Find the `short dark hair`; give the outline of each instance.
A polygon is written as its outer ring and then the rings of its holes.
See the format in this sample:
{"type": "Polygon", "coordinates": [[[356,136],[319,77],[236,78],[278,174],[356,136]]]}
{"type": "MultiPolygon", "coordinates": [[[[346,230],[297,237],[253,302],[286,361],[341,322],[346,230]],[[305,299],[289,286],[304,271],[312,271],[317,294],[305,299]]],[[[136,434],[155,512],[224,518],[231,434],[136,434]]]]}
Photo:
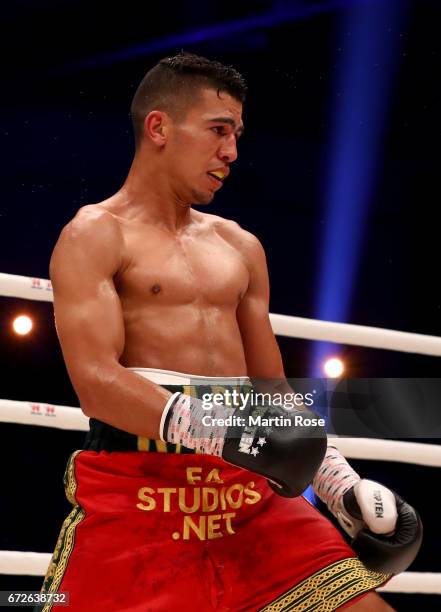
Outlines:
{"type": "Polygon", "coordinates": [[[232,67],[207,58],[184,52],[180,52],[175,56],[163,58],[144,76],[133,98],[130,111],[132,120],[136,146],[138,146],[142,138],[144,119],[151,110],[162,110],[169,113],[176,120],[182,119],[191,104],[195,99],[197,90],[204,88],[210,88],[217,89],[218,93],[224,91],[240,102],[244,102],[247,90],[246,81],[240,73],[232,67]]]}

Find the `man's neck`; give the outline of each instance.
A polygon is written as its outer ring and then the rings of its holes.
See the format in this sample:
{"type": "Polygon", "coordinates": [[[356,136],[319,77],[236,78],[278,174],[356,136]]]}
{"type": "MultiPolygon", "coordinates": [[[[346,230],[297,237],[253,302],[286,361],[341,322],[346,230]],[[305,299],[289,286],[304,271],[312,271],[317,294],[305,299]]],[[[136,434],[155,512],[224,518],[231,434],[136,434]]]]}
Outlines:
{"type": "Polygon", "coordinates": [[[176,233],[191,223],[192,212],[191,205],[183,202],[174,194],[168,179],[153,162],[144,160],[140,157],[135,156],[125,182],[118,193],[125,207],[130,207],[131,211],[141,220],[157,225],[169,231],[176,233]]]}

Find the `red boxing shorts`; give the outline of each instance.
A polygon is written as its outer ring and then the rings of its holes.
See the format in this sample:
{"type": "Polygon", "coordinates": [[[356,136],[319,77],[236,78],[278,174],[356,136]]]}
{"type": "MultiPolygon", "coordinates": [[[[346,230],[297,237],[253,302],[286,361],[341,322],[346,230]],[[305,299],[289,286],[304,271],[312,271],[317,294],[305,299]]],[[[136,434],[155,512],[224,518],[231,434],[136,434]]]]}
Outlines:
{"type": "MultiPolygon", "coordinates": [[[[106,426],[92,424],[85,450],[73,452],[68,463],[65,478],[66,495],[73,508],[63,525],[43,586],[43,592],[68,592],[70,596],[69,612],[169,612],[176,609],[185,612],[235,612],[330,611],[343,608],[389,580],[391,576],[367,570],[332,523],[303,497],[288,499],[274,493],[264,478],[226,463],[217,458],[193,453],[161,442],[147,441],[106,426]],[[134,443],[139,450],[120,450],[134,443]]],[[[178,390],[202,397],[210,386],[166,386],[174,391],[178,390]]],[[[67,609],[55,604],[45,604],[43,611],[67,609]]],[[[220,384],[211,382],[211,390],[218,393],[220,384]]]]}

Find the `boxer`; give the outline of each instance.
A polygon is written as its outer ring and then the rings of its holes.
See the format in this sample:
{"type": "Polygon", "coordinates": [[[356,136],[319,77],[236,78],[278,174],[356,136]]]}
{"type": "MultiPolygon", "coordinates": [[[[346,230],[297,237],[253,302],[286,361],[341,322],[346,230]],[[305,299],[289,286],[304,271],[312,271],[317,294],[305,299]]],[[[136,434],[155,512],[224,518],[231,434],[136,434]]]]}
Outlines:
{"type": "MultiPolygon", "coordinates": [[[[242,108],[247,88],[243,78],[235,69],[194,55],[182,53],[162,60],[143,77],[130,106],[137,149],[128,175],[120,190],[102,202],[82,207],[61,233],[50,263],[56,325],[68,373],[91,427],[83,449],[72,454],[66,470],[65,488],[72,510],[63,525],[42,590],[70,592],[70,610],[166,612],[172,609],[213,611],[298,610],[392,610],[373,590],[390,580],[395,565],[391,562],[381,572],[381,547],[377,546],[377,562],[372,560],[373,534],[363,481],[340,467],[335,490],[328,491],[327,478],[335,484],[335,470],[330,470],[337,451],[327,449],[323,427],[310,419],[307,430],[283,427],[264,432],[224,424],[235,412],[223,402],[215,408],[217,423],[211,431],[201,425],[203,395],[208,392],[225,397],[231,389],[250,388],[250,378],[284,379],[282,359],[269,320],[269,283],[264,251],[257,238],[232,221],[193,209],[192,204],[208,205],[226,180],[237,155],[237,142],[243,131],[242,108]],[[299,494],[312,479],[324,501],[351,525],[353,538],[371,537],[358,556],[339,531],[299,494]],[[366,567],[362,558],[367,548],[370,563],[366,567]]],[[[255,409],[265,416],[280,418],[285,409],[263,404],[255,409]]],[[[398,505],[385,537],[393,538],[401,528],[398,505]]],[[[394,549],[396,558],[409,553],[412,542],[401,542],[394,549]]],[[[414,541],[418,540],[418,523],[412,524],[414,541]]]]}

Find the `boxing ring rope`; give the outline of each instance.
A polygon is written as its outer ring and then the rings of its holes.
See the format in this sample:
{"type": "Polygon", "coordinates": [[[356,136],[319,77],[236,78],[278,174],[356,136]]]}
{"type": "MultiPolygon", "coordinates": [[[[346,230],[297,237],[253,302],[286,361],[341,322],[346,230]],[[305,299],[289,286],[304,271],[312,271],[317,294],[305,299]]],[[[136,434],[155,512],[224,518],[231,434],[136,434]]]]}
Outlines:
{"type": "MultiPolygon", "coordinates": [[[[316,320],[271,313],[270,318],[274,333],[282,336],[366,347],[437,356],[441,356],[441,337],[412,333],[367,326],[316,320]]],[[[0,296],[15,297],[34,300],[50,302],[54,300],[50,280],[0,273],[0,296]]]]}
{"type": "MultiPolygon", "coordinates": [[[[271,323],[275,334],[289,337],[330,342],[435,356],[441,356],[441,341],[440,337],[358,325],[329,322],[270,313],[271,323]]],[[[347,458],[402,462],[433,467],[441,467],[441,446],[428,444],[375,439],[329,438],[347,458]]],[[[0,422],[49,427],[67,430],[88,431],[88,421],[79,408],[52,405],[36,402],[29,402],[0,399],[0,422]]],[[[52,302],[54,297],[50,280],[0,273],[0,296],[52,302]]],[[[51,553],[0,551],[0,574],[44,576],[50,561],[51,553]]],[[[441,574],[428,572],[405,572],[392,578],[386,585],[377,590],[385,592],[432,594],[441,594],[441,574]]]]}
{"type": "MultiPolygon", "coordinates": [[[[441,445],[436,445],[392,440],[353,438],[342,438],[328,436],[329,441],[336,446],[346,457],[354,459],[379,460],[401,462],[430,467],[441,467],[441,445]]],[[[88,431],[89,427],[89,420],[79,408],[41,403],[0,399],[0,422],[49,427],[67,430],[88,431]]]]}

